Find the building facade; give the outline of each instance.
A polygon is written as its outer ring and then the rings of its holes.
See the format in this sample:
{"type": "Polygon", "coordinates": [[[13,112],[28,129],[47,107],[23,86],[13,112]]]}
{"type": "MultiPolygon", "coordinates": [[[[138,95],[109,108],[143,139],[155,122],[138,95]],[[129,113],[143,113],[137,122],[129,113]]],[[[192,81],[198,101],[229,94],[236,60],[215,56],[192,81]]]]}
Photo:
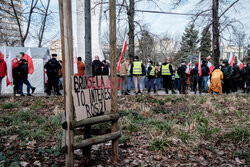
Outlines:
{"type": "Polygon", "coordinates": [[[232,54],[236,57],[235,58],[242,60],[243,60],[246,55],[247,51],[247,48],[243,47],[233,46],[234,45],[229,45],[227,46],[222,46],[221,49],[221,58],[224,59],[228,59],[230,58],[230,54],[232,54]]]}
{"type": "MultiPolygon", "coordinates": [[[[11,46],[20,46],[21,42],[20,37],[19,28],[14,15],[13,8],[10,3],[9,0],[1,0],[0,3],[0,45],[11,46]]],[[[23,11],[22,4],[22,0],[13,0],[14,6],[16,10],[18,17],[21,18],[20,20],[22,20],[22,11],[23,11]]],[[[23,26],[23,24],[21,21],[21,26],[23,26]]]]}

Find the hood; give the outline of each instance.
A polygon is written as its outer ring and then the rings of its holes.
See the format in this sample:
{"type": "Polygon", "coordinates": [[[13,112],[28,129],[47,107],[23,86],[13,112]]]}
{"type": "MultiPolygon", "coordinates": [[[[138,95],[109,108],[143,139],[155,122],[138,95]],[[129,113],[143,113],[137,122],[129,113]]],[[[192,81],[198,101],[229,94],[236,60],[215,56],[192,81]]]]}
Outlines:
{"type": "Polygon", "coordinates": [[[54,63],[58,61],[54,58],[53,57],[50,61],[54,63]]]}
{"type": "Polygon", "coordinates": [[[224,62],[222,63],[225,63],[227,66],[229,64],[227,59],[226,59],[222,61],[224,62]]]}

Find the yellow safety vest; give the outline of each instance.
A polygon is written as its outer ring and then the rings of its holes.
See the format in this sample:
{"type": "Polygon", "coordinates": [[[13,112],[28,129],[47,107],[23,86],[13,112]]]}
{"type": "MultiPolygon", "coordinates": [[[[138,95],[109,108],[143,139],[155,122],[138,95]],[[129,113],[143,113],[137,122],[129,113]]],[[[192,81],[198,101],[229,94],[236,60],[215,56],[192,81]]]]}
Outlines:
{"type": "Polygon", "coordinates": [[[162,65],[162,68],[161,75],[171,75],[169,67],[169,64],[165,64],[167,65],[162,65]]]}
{"type": "Polygon", "coordinates": [[[141,68],[142,64],[142,63],[138,61],[134,61],[136,62],[133,62],[133,74],[136,75],[142,75],[142,66],[141,68]]]}
{"type": "Polygon", "coordinates": [[[155,67],[153,66],[150,67],[152,68],[149,74],[151,76],[155,76],[155,67]]]}

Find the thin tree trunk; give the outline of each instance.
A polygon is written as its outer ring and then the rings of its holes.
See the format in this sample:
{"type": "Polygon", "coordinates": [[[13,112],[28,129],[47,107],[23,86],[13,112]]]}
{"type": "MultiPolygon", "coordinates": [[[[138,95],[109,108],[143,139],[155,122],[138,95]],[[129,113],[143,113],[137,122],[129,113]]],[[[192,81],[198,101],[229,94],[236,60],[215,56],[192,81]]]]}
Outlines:
{"type": "Polygon", "coordinates": [[[128,15],[129,29],[129,55],[130,60],[133,60],[135,52],[134,39],[134,14],[135,16],[134,3],[135,3],[134,0],[130,0],[128,15]]]}
{"type": "Polygon", "coordinates": [[[220,54],[219,37],[219,19],[218,14],[219,0],[213,0],[213,6],[212,11],[213,9],[213,16],[212,14],[213,19],[212,23],[213,27],[212,26],[213,32],[213,43],[212,41],[213,47],[212,45],[213,50],[212,55],[213,53],[213,58],[214,64],[215,66],[219,65],[220,54]]]}
{"type": "Polygon", "coordinates": [[[42,26],[41,29],[39,36],[39,42],[38,47],[41,47],[42,46],[42,42],[45,28],[46,24],[47,17],[48,15],[48,11],[50,3],[50,0],[48,0],[47,6],[46,9],[44,16],[44,18],[43,22],[41,26],[42,26]]]}

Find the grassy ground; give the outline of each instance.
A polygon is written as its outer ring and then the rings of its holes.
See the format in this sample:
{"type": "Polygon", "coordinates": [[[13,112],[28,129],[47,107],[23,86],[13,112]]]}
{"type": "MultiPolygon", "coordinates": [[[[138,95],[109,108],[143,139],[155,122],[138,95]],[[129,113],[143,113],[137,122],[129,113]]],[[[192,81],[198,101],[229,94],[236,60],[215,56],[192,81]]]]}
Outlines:
{"type": "MultiPolygon", "coordinates": [[[[123,96],[119,97],[120,127],[122,130],[122,136],[119,140],[120,146],[119,152],[121,160],[119,164],[112,164],[110,159],[111,157],[111,147],[109,143],[94,146],[92,150],[92,166],[176,166],[180,165],[187,166],[248,166],[250,163],[250,147],[249,143],[250,137],[250,96],[246,95],[214,96],[170,96],[123,96]]],[[[22,98],[20,97],[15,99],[7,98],[0,98],[0,166],[20,166],[26,163],[32,166],[64,166],[64,155],[60,152],[61,144],[61,137],[60,114],[63,110],[63,97],[40,97],[22,98]]],[[[77,167],[80,163],[81,155],[79,151],[75,151],[75,161],[77,167]]]]}

